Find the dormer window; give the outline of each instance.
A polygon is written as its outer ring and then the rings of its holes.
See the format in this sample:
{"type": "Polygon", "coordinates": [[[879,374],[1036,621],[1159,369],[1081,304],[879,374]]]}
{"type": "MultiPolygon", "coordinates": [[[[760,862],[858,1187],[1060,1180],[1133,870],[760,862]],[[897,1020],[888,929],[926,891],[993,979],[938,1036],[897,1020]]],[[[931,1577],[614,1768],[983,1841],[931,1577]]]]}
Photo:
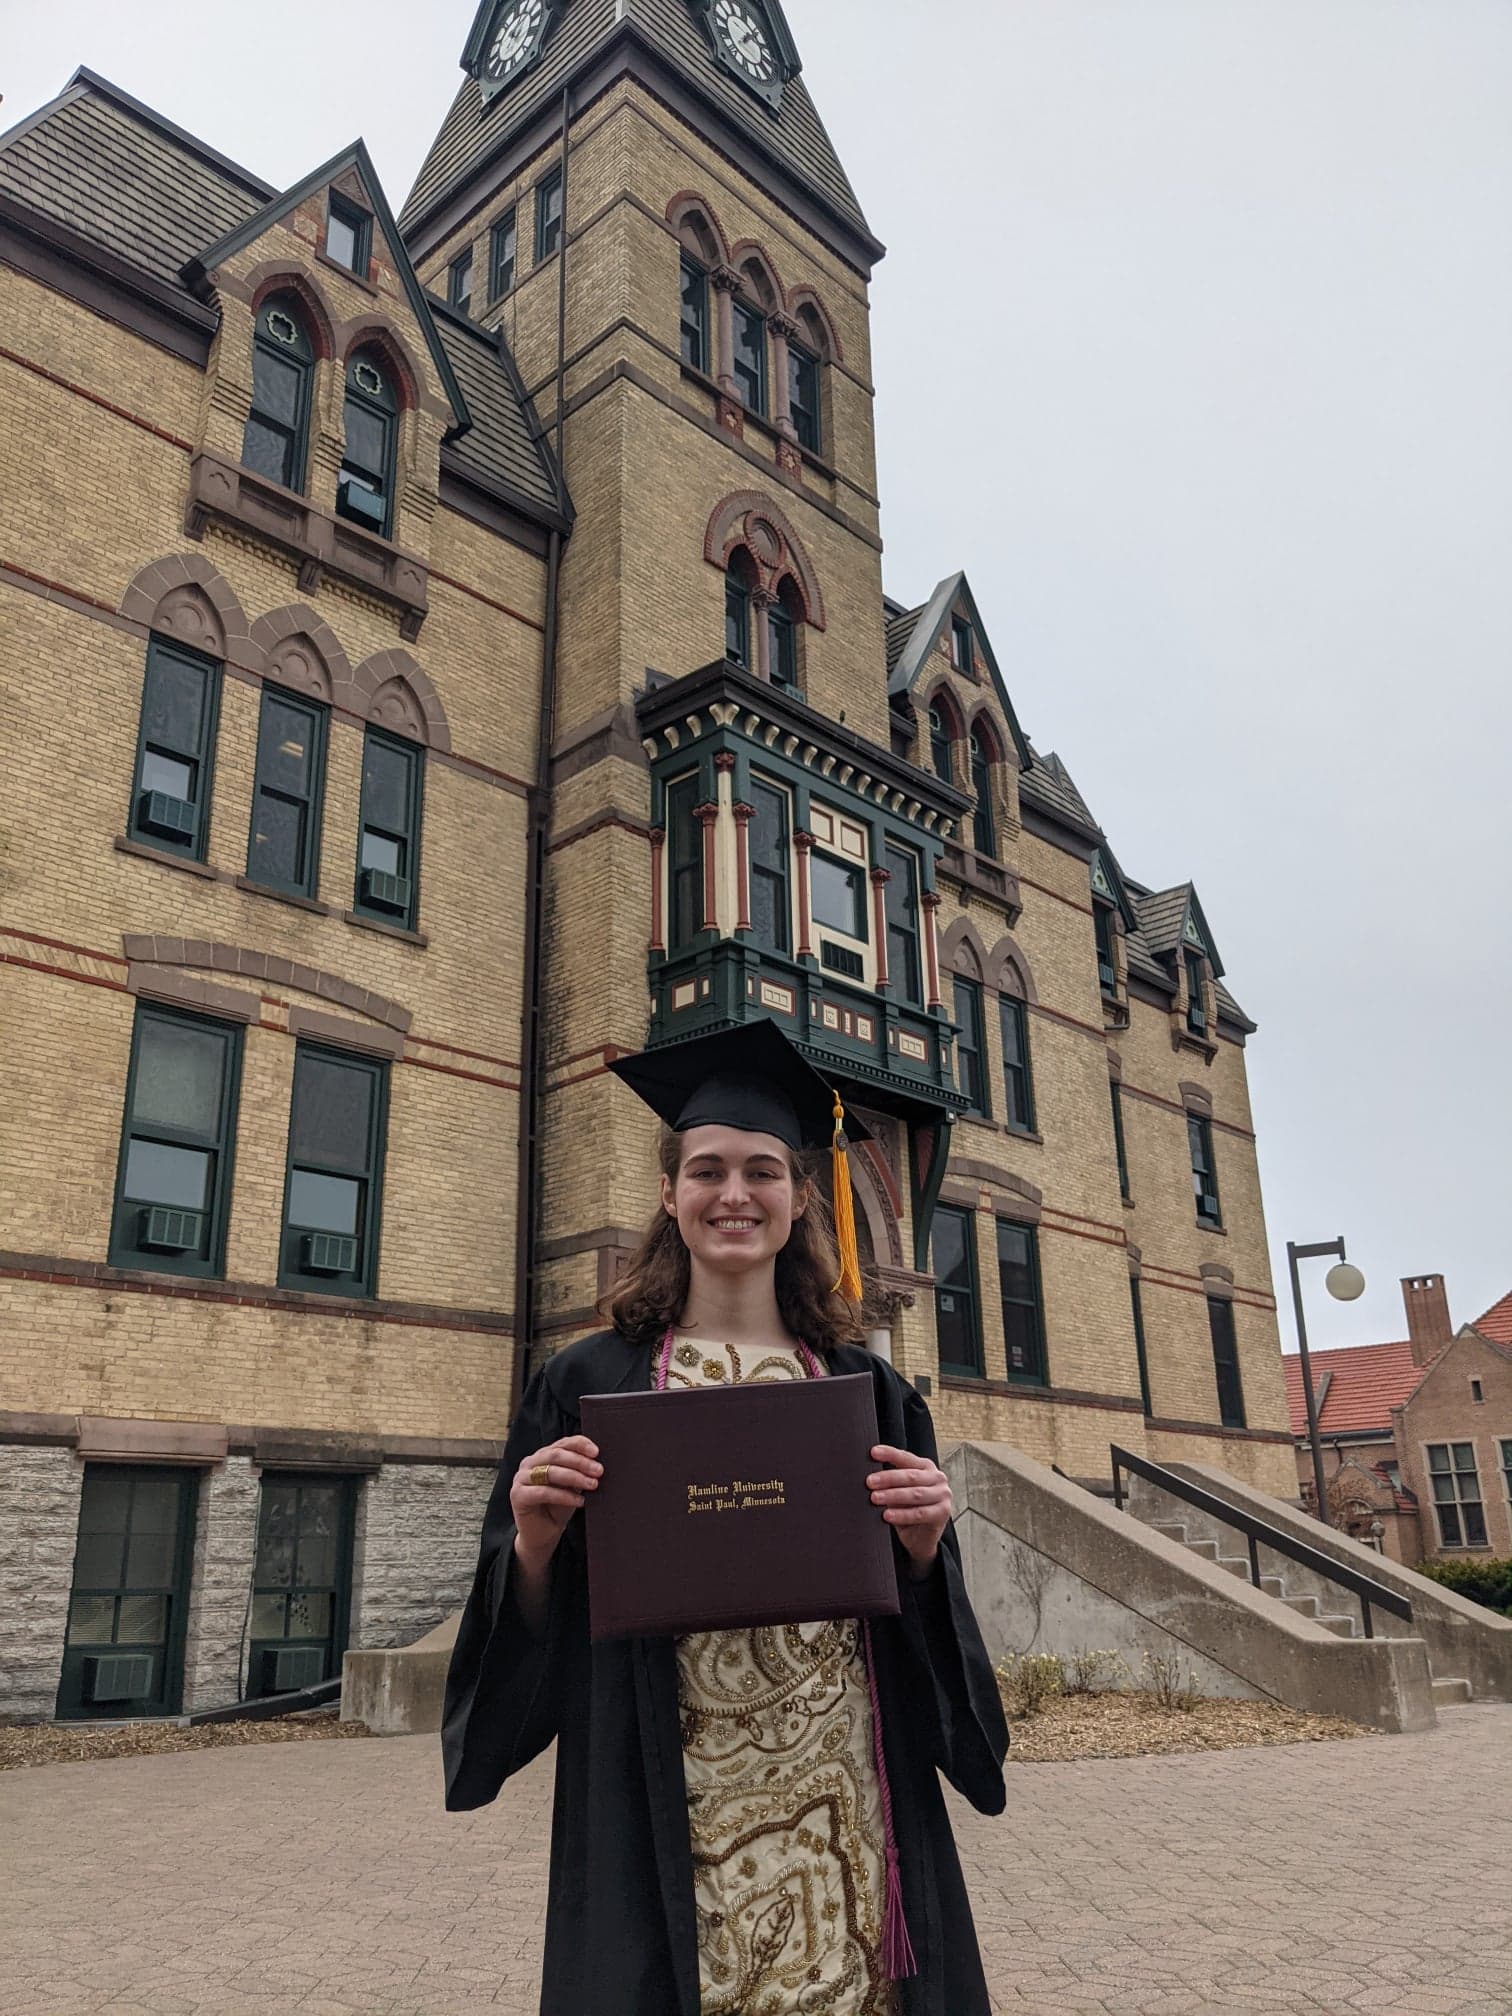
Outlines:
{"type": "Polygon", "coordinates": [[[304,485],[313,354],[302,313],[293,295],[273,295],[258,312],[254,337],[252,405],[244,432],[241,462],[248,468],[288,489],[301,490],[304,485]]]}
{"type": "Polygon", "coordinates": [[[362,279],[366,279],[370,262],[372,218],[355,205],[332,193],[329,200],[325,245],[326,256],[362,279]]]}
{"type": "Polygon", "coordinates": [[[972,624],[960,615],[952,618],[951,643],[951,663],[953,668],[971,675],[974,670],[974,654],[972,624]]]}
{"type": "Polygon", "coordinates": [[[707,271],[685,255],[681,263],[680,341],[682,362],[697,371],[708,376],[710,367],[709,312],[709,288],[707,271]]]}
{"type": "Polygon", "coordinates": [[[766,317],[757,309],[737,299],[733,304],[733,375],[742,400],[747,410],[759,417],[766,417],[767,403],[766,317]]]}
{"type": "Polygon", "coordinates": [[[1183,951],[1188,999],[1185,1025],[1192,1034],[1206,1034],[1207,1018],[1204,993],[1205,961],[1201,954],[1189,948],[1183,951]]]}
{"type": "Polygon", "coordinates": [[[819,360],[790,339],[788,347],[789,365],[789,409],[797,439],[802,448],[815,455],[820,452],[822,437],[821,422],[819,360]]]}
{"type": "Polygon", "coordinates": [[[1114,914],[1113,909],[1093,899],[1094,930],[1100,991],[1106,998],[1113,999],[1117,994],[1117,980],[1114,947],[1114,914]]]}
{"type": "Polygon", "coordinates": [[[370,348],[359,350],[349,362],[344,410],[345,447],[337,491],[337,512],[383,537],[389,534],[392,518],[398,406],[381,354],[370,348]]]}
{"type": "Polygon", "coordinates": [[[470,312],[472,288],[473,264],[472,248],[468,247],[449,267],[447,296],[449,304],[465,314],[470,312]]]}

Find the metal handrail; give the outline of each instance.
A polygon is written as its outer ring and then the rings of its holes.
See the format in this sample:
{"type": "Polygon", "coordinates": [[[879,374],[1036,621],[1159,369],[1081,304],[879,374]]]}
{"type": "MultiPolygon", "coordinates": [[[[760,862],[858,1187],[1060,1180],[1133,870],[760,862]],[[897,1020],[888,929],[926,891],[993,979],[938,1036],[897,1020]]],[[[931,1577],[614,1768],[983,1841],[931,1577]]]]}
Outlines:
{"type": "Polygon", "coordinates": [[[1262,1585],[1257,1546],[1262,1543],[1360,1598],[1364,1636],[1373,1639],[1372,1604],[1411,1623],[1413,1614],[1411,1600],[1358,1570],[1338,1562],[1259,1517],[1233,1505],[1160,1464],[1110,1444],[1115,1507],[1124,1510],[1122,1472],[1126,1470],[1243,1533],[1247,1537],[1251,1583],[1258,1589],[1262,1585]]]}
{"type": "Polygon", "coordinates": [[[341,1678],[337,1676],[298,1690],[281,1694],[253,1697],[212,1709],[202,1710],[185,1718],[190,1726],[230,1720],[267,1720],[328,1706],[339,1700],[342,1686],[341,1678]]]}

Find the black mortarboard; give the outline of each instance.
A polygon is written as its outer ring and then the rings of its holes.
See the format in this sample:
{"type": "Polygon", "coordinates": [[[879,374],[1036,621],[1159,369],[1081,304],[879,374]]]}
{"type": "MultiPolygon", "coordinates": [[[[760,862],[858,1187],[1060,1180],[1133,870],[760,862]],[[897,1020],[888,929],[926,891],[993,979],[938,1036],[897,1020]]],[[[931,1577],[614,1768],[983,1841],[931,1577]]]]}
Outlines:
{"type": "MultiPolygon", "coordinates": [[[[819,1149],[833,1144],[835,1091],[769,1017],[750,1023],[616,1059],[608,1067],[677,1133],[699,1125],[720,1124],[746,1131],[771,1134],[794,1149],[819,1149]]],[[[869,1132],[847,1113],[844,1132],[851,1143],[870,1139],[869,1132]]]]}

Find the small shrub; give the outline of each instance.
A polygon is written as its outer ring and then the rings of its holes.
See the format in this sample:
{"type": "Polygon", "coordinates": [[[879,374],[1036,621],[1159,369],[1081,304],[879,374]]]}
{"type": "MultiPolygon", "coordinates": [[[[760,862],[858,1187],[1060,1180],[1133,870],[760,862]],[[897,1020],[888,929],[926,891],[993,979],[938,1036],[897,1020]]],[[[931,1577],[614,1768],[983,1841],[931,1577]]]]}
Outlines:
{"type": "Polygon", "coordinates": [[[1069,1695],[1082,1695],[1116,1688],[1129,1679],[1124,1659],[1116,1651],[1081,1649],[1062,1657],[1064,1692],[1069,1695]]]}
{"type": "Polygon", "coordinates": [[[1025,1719],[1038,1714],[1050,1701],[1065,1693],[1065,1680],[1060,1659],[1052,1654],[1024,1654],[1005,1657],[995,1670],[1006,1711],[1012,1718],[1025,1719]]]}
{"type": "Polygon", "coordinates": [[[1166,1654],[1145,1652],[1142,1664],[1142,1691],[1150,1695],[1160,1709],[1186,1713],[1193,1710],[1202,1696],[1202,1688],[1189,1667],[1184,1666],[1179,1654],[1166,1654]]]}
{"type": "Polygon", "coordinates": [[[1512,1615],[1512,1559],[1426,1559],[1417,1564],[1416,1572],[1439,1583],[1466,1598],[1503,1615],[1512,1615]]]}

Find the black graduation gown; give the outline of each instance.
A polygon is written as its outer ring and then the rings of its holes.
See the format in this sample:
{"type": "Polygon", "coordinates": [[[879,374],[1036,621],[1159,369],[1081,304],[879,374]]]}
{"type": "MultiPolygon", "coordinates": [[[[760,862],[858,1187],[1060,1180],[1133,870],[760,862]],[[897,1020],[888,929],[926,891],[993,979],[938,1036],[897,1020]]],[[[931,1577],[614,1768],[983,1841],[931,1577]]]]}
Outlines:
{"type": "MultiPolygon", "coordinates": [[[[555,1556],[547,1625],[540,1639],[527,1632],[512,1591],[515,1534],[508,1494],[519,1465],[531,1451],[580,1430],[580,1395],[651,1387],[653,1353],[610,1330],[579,1340],[550,1360],[531,1381],[514,1422],[484,1521],[479,1568],[461,1620],[444,1696],[443,1748],[447,1810],[471,1810],[493,1801],[506,1779],[558,1742],[540,2016],[699,2016],[699,1985],[692,1869],[679,1721],[675,1643],[670,1637],[589,1642],[583,1520],[572,1519],[555,1556]]],[[[947,1527],[936,1568],[922,1584],[909,1579],[906,1554],[895,1541],[902,1611],[897,1619],[873,1619],[873,1640],[907,1923],[920,1973],[901,1984],[900,2016],[988,2016],[990,2006],[968,1903],[938,1773],[984,1814],[1003,1811],[1007,1729],[994,1677],[964,1585],[955,1533],[947,1527]]],[[[845,1346],[829,1355],[833,1373],[871,1372],[881,1441],[935,1458],[936,1445],[928,1407],[886,1361],[862,1347],[845,1346]]]]}

